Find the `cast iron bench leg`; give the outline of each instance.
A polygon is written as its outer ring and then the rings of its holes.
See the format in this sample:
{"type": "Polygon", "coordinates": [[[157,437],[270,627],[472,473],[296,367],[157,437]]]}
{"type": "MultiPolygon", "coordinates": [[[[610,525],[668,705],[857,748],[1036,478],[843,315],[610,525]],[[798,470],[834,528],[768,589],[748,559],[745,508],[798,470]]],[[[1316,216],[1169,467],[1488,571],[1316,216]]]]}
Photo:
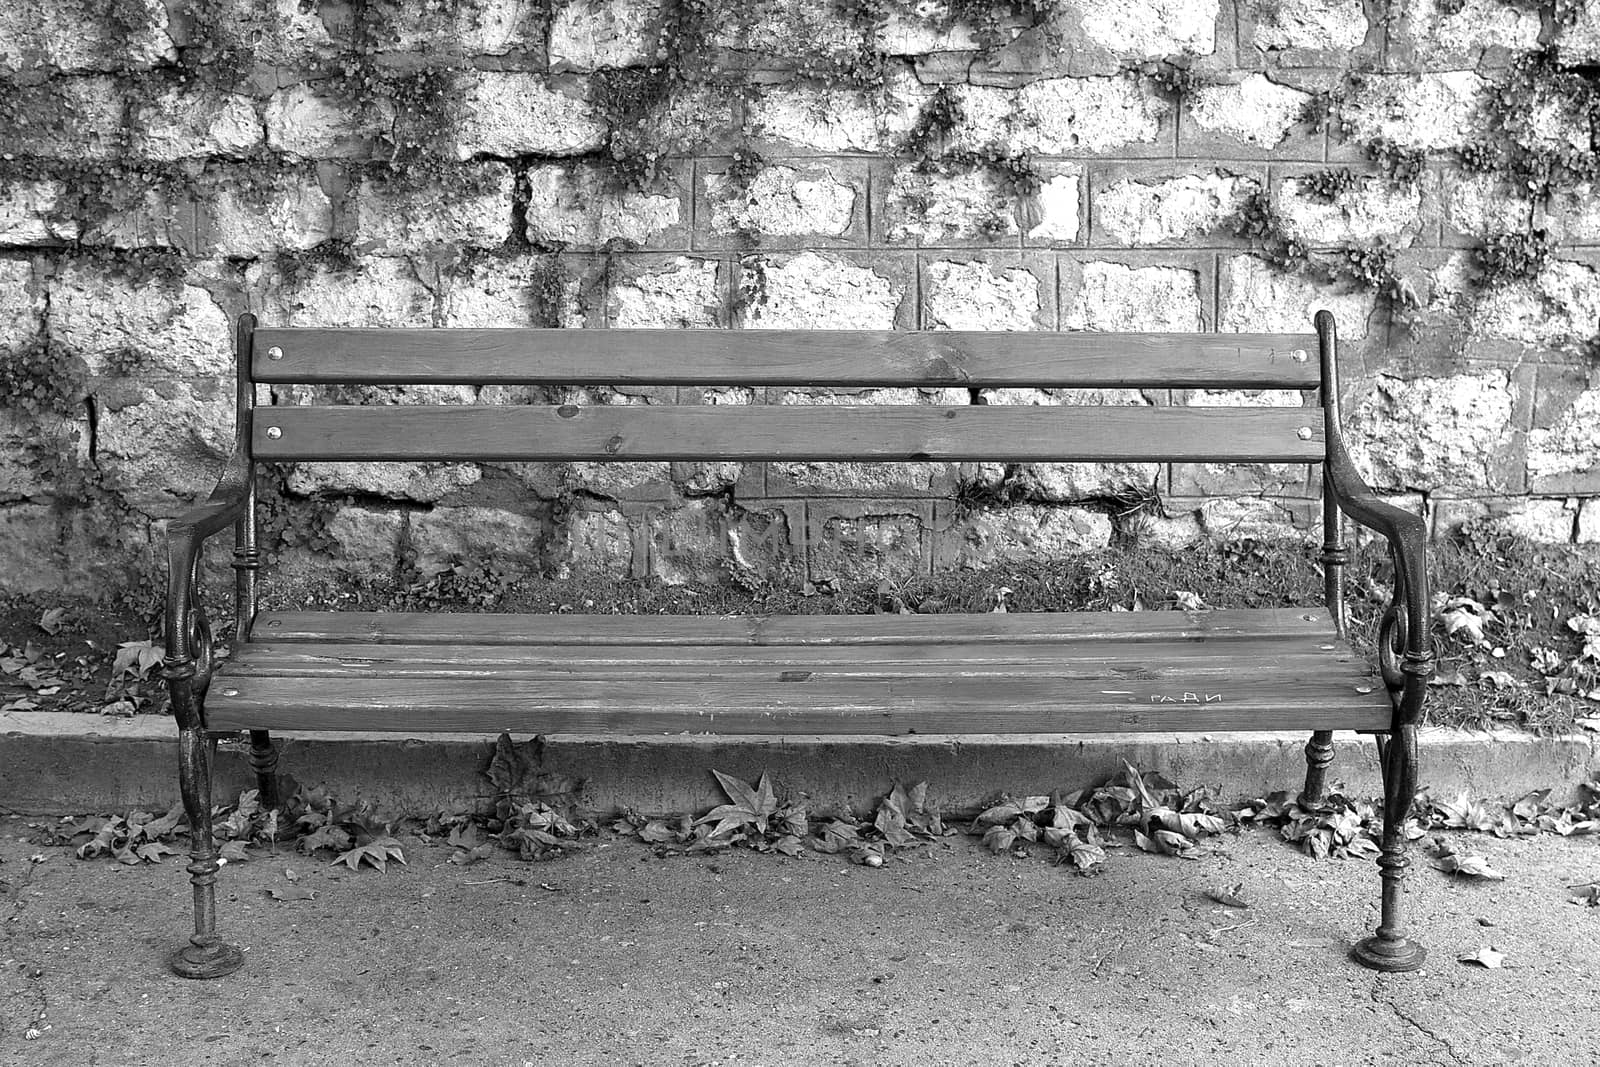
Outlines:
{"type": "Polygon", "coordinates": [[[1367,967],[1386,972],[1403,972],[1420,969],[1426,960],[1426,949],[1405,936],[1401,911],[1401,898],[1409,860],[1406,855],[1405,821],[1411,811],[1417,779],[1417,746],[1415,725],[1400,726],[1387,737],[1378,736],[1380,763],[1385,788],[1384,821],[1379,864],[1382,879],[1381,920],[1375,933],[1357,944],[1352,951],[1353,958],[1367,967]]]}
{"type": "Polygon", "coordinates": [[[278,753],[268,730],[250,730],[251,743],[249,763],[257,778],[258,797],[261,808],[269,810],[279,807],[283,798],[278,796],[276,770],[278,762],[278,753]]]}
{"type": "Polygon", "coordinates": [[[1303,806],[1311,807],[1321,803],[1325,795],[1327,771],[1333,760],[1332,731],[1328,730],[1315,731],[1305,747],[1307,767],[1304,787],[1297,801],[1303,806]]]}
{"type": "Polygon", "coordinates": [[[189,870],[193,887],[195,928],[189,945],[175,952],[169,961],[174,973],[187,978],[218,978],[234,972],[244,963],[240,948],[222,941],[216,931],[215,885],[221,862],[212,831],[210,749],[190,678],[171,678],[173,711],[180,728],[180,785],[190,828],[191,844],[189,870]]]}

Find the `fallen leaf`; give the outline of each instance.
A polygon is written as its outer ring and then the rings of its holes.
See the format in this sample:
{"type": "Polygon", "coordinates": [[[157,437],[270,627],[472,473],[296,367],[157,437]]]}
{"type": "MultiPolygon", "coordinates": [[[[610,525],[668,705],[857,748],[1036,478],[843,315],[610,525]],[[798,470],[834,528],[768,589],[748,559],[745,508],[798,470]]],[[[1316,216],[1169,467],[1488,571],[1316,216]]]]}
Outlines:
{"type": "Polygon", "coordinates": [[[1435,868],[1447,873],[1458,874],[1464,877],[1493,881],[1504,880],[1505,875],[1490,865],[1485,857],[1480,855],[1461,856],[1447,847],[1432,863],[1435,868]]]}
{"type": "Polygon", "coordinates": [[[40,629],[52,636],[58,633],[63,628],[66,612],[64,608],[56,607],[45,611],[37,623],[40,629]]]}
{"type": "Polygon", "coordinates": [[[1206,891],[1206,896],[1217,903],[1230,907],[1239,908],[1249,908],[1253,902],[1245,892],[1243,882],[1229,888],[1211,888],[1206,891]]]}
{"type": "Polygon", "coordinates": [[[295,885],[285,887],[271,887],[268,891],[269,895],[275,900],[287,902],[315,899],[316,891],[312,889],[295,885]]]}
{"type": "Polygon", "coordinates": [[[1465,964],[1484,967],[1490,969],[1502,969],[1505,954],[1490,947],[1483,947],[1474,953],[1458,957],[1458,961],[1465,964]]]}

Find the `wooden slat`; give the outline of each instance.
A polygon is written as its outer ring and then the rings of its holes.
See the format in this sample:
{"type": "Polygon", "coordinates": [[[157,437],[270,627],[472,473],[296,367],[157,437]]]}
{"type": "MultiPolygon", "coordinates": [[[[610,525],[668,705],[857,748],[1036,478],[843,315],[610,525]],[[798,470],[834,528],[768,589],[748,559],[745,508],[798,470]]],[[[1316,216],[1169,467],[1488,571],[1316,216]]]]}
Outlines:
{"type": "Polygon", "coordinates": [[[1030,462],[1037,461],[1214,461],[1317,462],[1323,457],[1323,418],[1321,408],[1279,408],[923,406],[420,406],[276,407],[256,412],[253,434],[255,457],[262,460],[456,460],[523,461],[813,460],[1030,462]]]}
{"type": "Polygon", "coordinates": [[[815,733],[900,734],[1074,732],[1113,730],[1316,729],[1387,729],[1391,718],[1380,687],[1359,693],[1348,667],[1332,663],[1320,672],[1291,675],[1265,669],[1184,685],[1168,680],[1119,680],[1114,684],[1072,684],[1050,677],[976,678],[799,679],[754,686],[743,680],[610,680],[436,679],[395,676],[384,679],[232,678],[213,686],[208,697],[208,726],[214,730],[249,729],[377,730],[404,733],[509,731],[551,733],[650,734],[693,732],[728,734],[815,733]]]}
{"type": "Polygon", "coordinates": [[[1310,389],[1320,384],[1315,336],[1266,334],[1170,334],[652,330],[396,329],[261,328],[255,332],[252,370],[256,381],[319,383],[457,383],[859,386],[892,385],[1145,387],[1310,389]]]}
{"type": "Polygon", "coordinates": [[[1325,608],[1222,609],[1208,612],[1034,612],[999,614],[727,616],[357,612],[265,612],[258,615],[253,631],[253,641],[403,644],[596,646],[737,646],[917,644],[968,644],[1108,641],[1209,641],[1316,635],[1332,640],[1333,629],[1325,608]]]}
{"type": "Polygon", "coordinates": [[[1237,657],[1288,663],[1304,659],[1362,663],[1344,642],[1317,635],[1246,641],[1080,641],[1043,645],[1038,642],[944,644],[928,643],[830,645],[712,645],[689,649],[670,645],[416,645],[348,643],[252,642],[239,649],[223,669],[229,675],[335,675],[362,677],[396,673],[460,676],[512,673],[527,676],[602,676],[732,673],[761,675],[800,670],[845,675],[933,672],[945,674],[1006,674],[1017,671],[1092,673],[1106,677],[1153,677],[1159,671],[1234,664],[1237,657]]]}

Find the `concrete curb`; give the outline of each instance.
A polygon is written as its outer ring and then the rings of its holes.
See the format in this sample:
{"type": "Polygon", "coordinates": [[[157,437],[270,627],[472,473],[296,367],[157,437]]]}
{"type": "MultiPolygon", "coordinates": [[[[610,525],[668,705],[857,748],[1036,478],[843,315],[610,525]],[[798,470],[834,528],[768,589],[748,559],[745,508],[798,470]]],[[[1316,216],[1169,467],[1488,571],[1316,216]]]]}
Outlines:
{"type": "MultiPolygon", "coordinates": [[[[992,735],[871,739],[849,736],[763,738],[670,736],[645,740],[566,735],[547,737],[543,769],[585,779],[583,807],[601,813],[628,807],[647,813],[700,811],[722,802],[710,769],[753,780],[765,769],[788,795],[805,795],[814,811],[868,810],[893,781],[928,780],[930,800],[949,813],[973,811],[999,792],[1026,795],[1094,786],[1117,772],[1124,758],[1143,770],[1158,770],[1184,787],[1210,785],[1224,800],[1301,787],[1305,733],[1216,733],[1212,734],[992,735]]],[[[115,720],[90,714],[15,712],[0,714],[0,808],[34,815],[165,808],[177,799],[175,729],[165,716],[115,720]]],[[[321,785],[341,799],[373,798],[407,813],[429,813],[468,805],[487,790],[479,772],[488,764],[492,736],[449,734],[413,740],[384,735],[324,732],[283,735],[281,769],[307,785],[321,785]]],[[[1600,745],[1592,734],[1537,738],[1521,733],[1426,729],[1422,737],[1422,784],[1440,796],[1509,797],[1549,786],[1559,797],[1600,776],[1600,745]]],[[[1332,775],[1354,795],[1375,796],[1382,792],[1373,745],[1365,736],[1339,733],[1332,775]]],[[[216,766],[219,799],[253,784],[242,743],[223,740],[216,766]]]]}

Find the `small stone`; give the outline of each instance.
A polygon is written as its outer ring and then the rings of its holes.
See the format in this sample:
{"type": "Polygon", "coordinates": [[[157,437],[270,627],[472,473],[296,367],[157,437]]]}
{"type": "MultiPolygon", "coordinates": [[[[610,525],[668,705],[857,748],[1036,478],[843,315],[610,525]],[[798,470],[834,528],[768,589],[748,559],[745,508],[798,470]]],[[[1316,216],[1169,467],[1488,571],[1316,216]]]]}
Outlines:
{"type": "Polygon", "coordinates": [[[896,169],[886,201],[888,237],[895,241],[913,239],[930,246],[955,240],[992,239],[1015,236],[1019,231],[1013,198],[1001,179],[990,169],[959,166],[904,164],[896,169]]]}
{"type": "Polygon", "coordinates": [[[1199,528],[1210,537],[1229,540],[1252,539],[1260,541],[1277,541],[1299,538],[1303,533],[1295,526],[1293,513],[1275,501],[1257,498],[1215,498],[1204,501],[1198,510],[1199,528]]]}
{"type": "Polygon", "coordinates": [[[1455,59],[1470,60],[1488,49],[1531,50],[1537,48],[1541,29],[1540,12],[1495,0],[1472,0],[1446,5],[1437,0],[1413,0],[1408,9],[1411,39],[1415,42],[1418,57],[1425,63],[1443,62],[1455,59]]]}
{"type": "Polygon", "coordinates": [[[33,266],[28,259],[0,258],[0,349],[20,349],[36,341],[42,332],[45,301],[42,287],[35,288],[33,266]]]}
{"type": "Polygon", "coordinates": [[[108,19],[103,0],[9,0],[0,10],[0,70],[21,71],[36,67],[48,67],[63,72],[121,69],[147,69],[179,58],[170,33],[167,6],[159,0],[130,0],[118,9],[119,20],[108,19]]]}
{"type": "Polygon", "coordinates": [[[231,326],[227,316],[203,287],[188,284],[168,285],[158,280],[137,283],[84,262],[68,263],[49,281],[49,337],[54,349],[84,359],[92,375],[105,376],[131,356],[139,364],[134,376],[143,379],[167,379],[227,382],[232,374],[231,326]]]}
{"type": "Polygon", "coordinates": [[[922,85],[909,71],[896,67],[887,72],[883,91],[869,95],[855,90],[817,87],[800,82],[781,83],[759,90],[748,103],[748,122],[755,135],[822,152],[880,152],[898,143],[914,126],[922,106],[935,90],[922,85]]]}

